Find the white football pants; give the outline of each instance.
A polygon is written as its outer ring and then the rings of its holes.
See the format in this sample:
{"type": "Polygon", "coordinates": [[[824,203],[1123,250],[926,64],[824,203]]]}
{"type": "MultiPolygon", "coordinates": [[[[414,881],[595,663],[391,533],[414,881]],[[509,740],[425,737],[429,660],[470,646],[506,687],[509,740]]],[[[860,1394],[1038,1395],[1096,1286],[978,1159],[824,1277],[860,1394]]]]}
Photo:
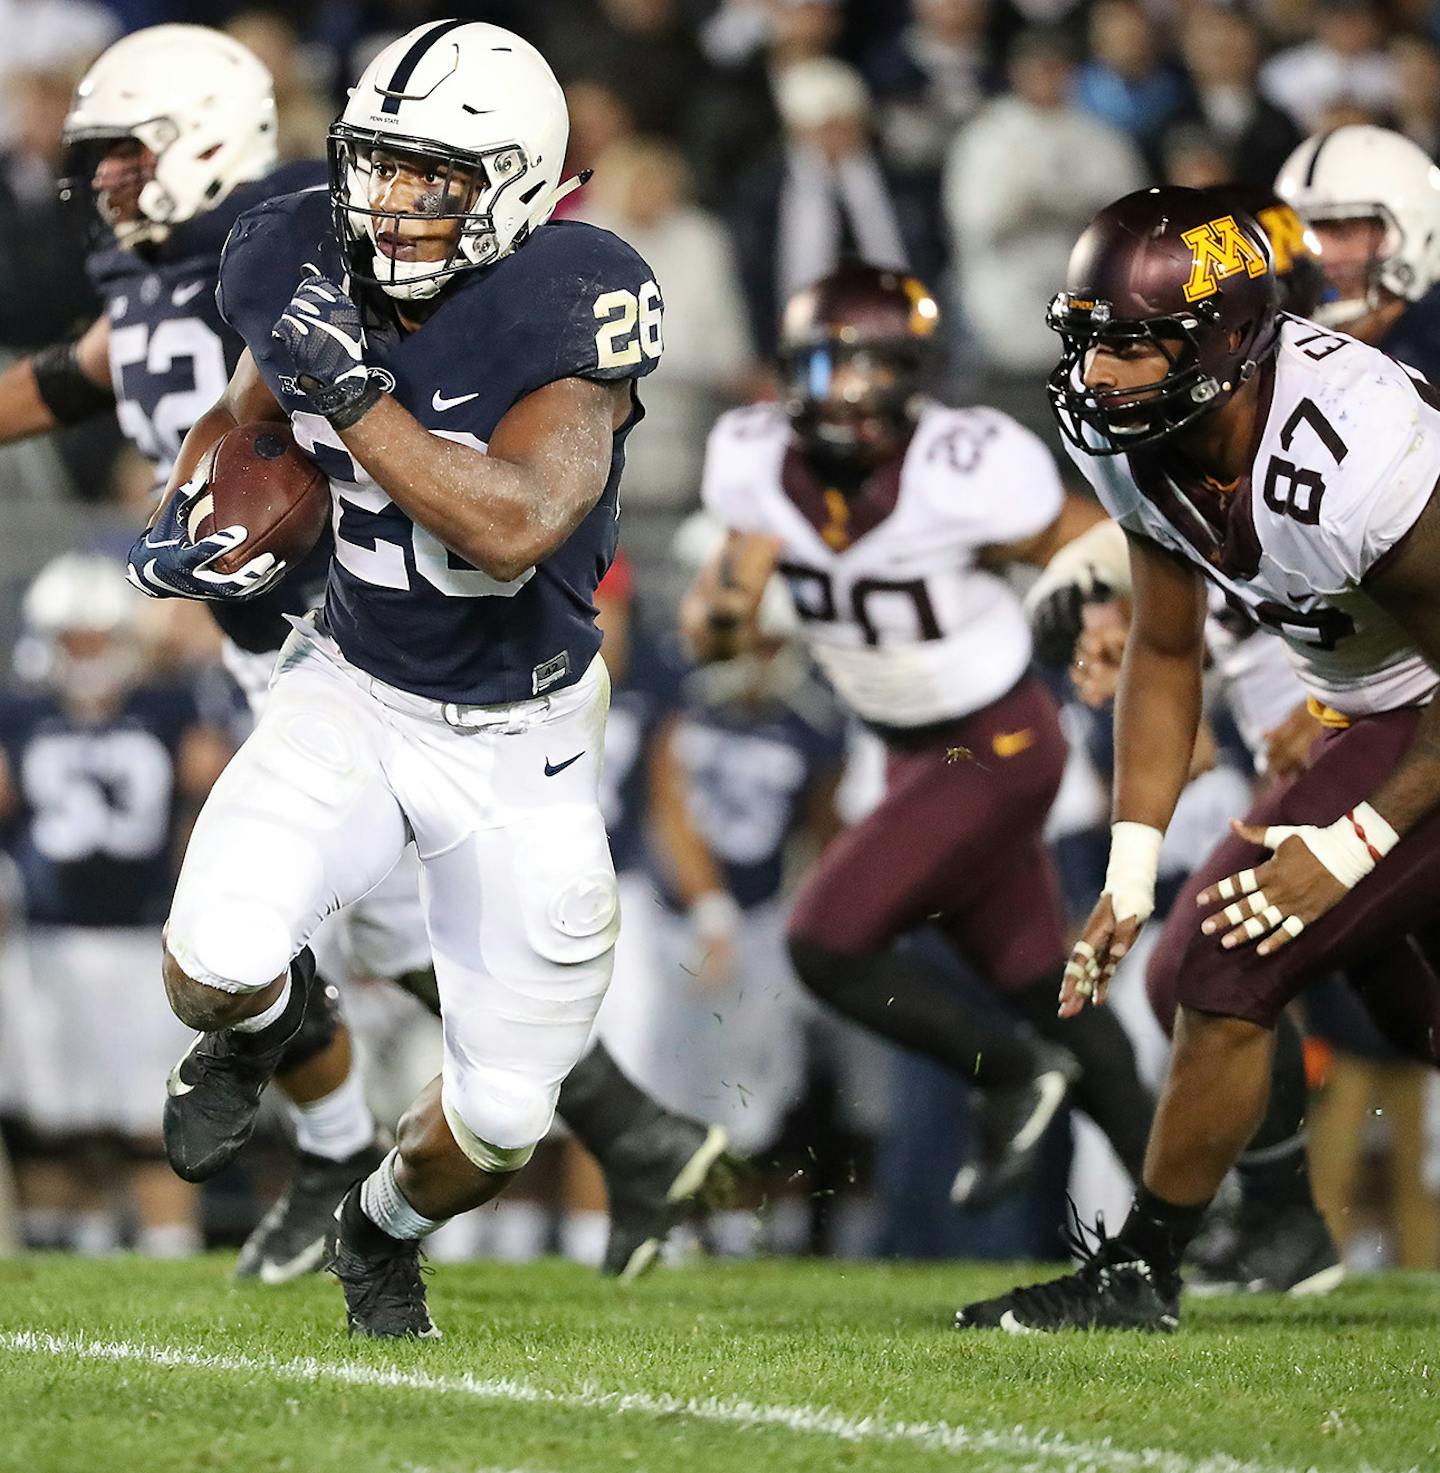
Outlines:
{"type": "Polygon", "coordinates": [[[166,943],[181,968],[196,981],[232,992],[256,991],[274,980],[327,916],[366,894],[388,876],[412,838],[422,864],[421,896],[443,1011],[442,1099],[448,1123],[462,1149],[485,1170],[515,1170],[549,1129],[561,1083],[583,1051],[610,977],[619,917],[616,885],[597,794],[609,693],[608,675],[599,657],[577,684],[551,695],[504,706],[454,707],[393,689],[349,664],[325,633],[309,621],[297,627],[281,654],[261,721],[212,789],[192,834],[173,902],[166,943]]]}

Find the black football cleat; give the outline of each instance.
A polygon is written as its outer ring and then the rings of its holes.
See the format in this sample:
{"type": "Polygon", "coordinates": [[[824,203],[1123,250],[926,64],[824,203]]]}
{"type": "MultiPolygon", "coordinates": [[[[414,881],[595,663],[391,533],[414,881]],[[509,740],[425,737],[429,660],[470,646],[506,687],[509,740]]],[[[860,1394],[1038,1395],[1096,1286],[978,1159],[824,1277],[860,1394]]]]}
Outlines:
{"type": "Polygon", "coordinates": [[[1037,1334],[1064,1330],[1131,1329],[1152,1332],[1173,1332],[1179,1324],[1180,1279],[1178,1273],[1160,1274],[1119,1239],[1105,1237],[1102,1224],[1089,1232],[1096,1239],[1093,1247],[1084,1242],[1086,1230],[1078,1227],[1070,1243],[1082,1259],[1079,1269],[1063,1277],[965,1306],[955,1314],[957,1329],[999,1329],[1012,1334],[1037,1334]]]}
{"type": "Polygon", "coordinates": [[[1274,1293],[1298,1297],[1328,1294],[1340,1285],[1347,1272],[1323,1217],[1313,1205],[1299,1204],[1281,1207],[1242,1203],[1228,1226],[1229,1232],[1219,1232],[1191,1250],[1185,1289],[1200,1297],[1240,1293],[1274,1293]]]}
{"type": "Polygon", "coordinates": [[[165,1153],[175,1173],[188,1182],[205,1181],[234,1159],[253,1133],[263,1091],[279,1065],[288,1044],[301,1026],[316,973],[313,956],[307,947],[291,963],[292,995],[286,1015],[257,1035],[228,1029],[200,1034],[169,1074],[163,1117],[165,1153]]]}
{"type": "Polygon", "coordinates": [[[238,1279],[254,1279],[267,1286],[282,1284],[322,1268],[337,1205],[355,1182],[369,1175],[384,1159],[388,1148],[379,1141],[339,1161],[300,1151],[290,1183],[241,1248],[234,1273],[238,1279]]]}
{"type": "Polygon", "coordinates": [[[349,1334],[377,1338],[441,1338],[441,1333],[430,1319],[421,1272],[419,1241],[393,1239],[368,1219],[360,1208],[360,1184],[353,1185],[333,1214],[325,1267],[339,1280],[345,1297],[349,1334]]]}
{"type": "Polygon", "coordinates": [[[728,1134],[722,1127],[705,1125],[667,1112],[618,1138],[608,1146],[602,1166],[607,1191],[611,1229],[601,1271],[629,1283],[651,1268],[670,1230],[695,1211],[726,1206],[733,1198],[742,1166],[728,1151],[728,1134]]]}
{"type": "Polygon", "coordinates": [[[976,1132],[979,1147],[975,1159],[961,1166],[950,1188],[950,1200],[955,1206],[975,1207],[988,1206],[1019,1187],[1032,1171],[1046,1131],[1067,1098],[1081,1071],[1078,1061],[1067,1050],[1042,1041],[1036,1047],[1036,1071],[1030,1080],[1015,1087],[978,1090],[972,1095],[977,1105],[976,1132]]]}

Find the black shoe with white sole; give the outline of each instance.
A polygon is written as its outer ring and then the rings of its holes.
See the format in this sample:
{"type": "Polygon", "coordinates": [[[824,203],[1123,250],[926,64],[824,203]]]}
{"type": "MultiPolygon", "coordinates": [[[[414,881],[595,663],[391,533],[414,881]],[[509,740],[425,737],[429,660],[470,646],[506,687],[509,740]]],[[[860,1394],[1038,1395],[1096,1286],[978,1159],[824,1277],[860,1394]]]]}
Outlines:
{"type": "Polygon", "coordinates": [[[300,1151],[290,1183],[243,1245],[235,1269],[236,1278],[257,1280],[264,1285],[279,1285],[323,1268],[327,1237],[333,1228],[335,1209],[351,1186],[368,1175],[386,1158],[387,1146],[377,1142],[339,1161],[300,1151]]]}
{"type": "Polygon", "coordinates": [[[315,977],[314,959],[307,947],[291,963],[292,993],[284,1015],[256,1034],[228,1029],[200,1034],[169,1074],[163,1118],[165,1152],[174,1171],[187,1182],[205,1181],[234,1159],[253,1132],[263,1090],[279,1066],[288,1044],[301,1026],[315,977]]]}
{"type": "Polygon", "coordinates": [[[1303,1296],[1328,1294],[1340,1285],[1347,1272],[1323,1217],[1313,1205],[1301,1204],[1275,1207],[1264,1204],[1242,1204],[1235,1216],[1230,1234],[1192,1253],[1185,1288],[1200,1297],[1239,1293],[1270,1293],[1303,1296]]]}
{"type": "Polygon", "coordinates": [[[608,1145],[602,1165],[608,1196],[610,1231],[602,1271],[628,1282],[640,1276],[654,1263],[669,1231],[696,1210],[721,1207],[732,1201],[741,1164],[728,1153],[728,1134],[721,1126],[707,1126],[667,1111],[608,1145]]]}
{"type": "Polygon", "coordinates": [[[419,1241],[393,1239],[367,1218],[360,1207],[361,1183],[353,1185],[333,1214],[325,1266],[339,1281],[344,1293],[349,1334],[377,1338],[442,1338],[429,1316],[421,1270],[419,1241]]]}
{"type": "Polygon", "coordinates": [[[1070,1244],[1083,1260],[1075,1272],[1038,1285],[1018,1288],[1004,1295],[967,1305],[955,1314],[957,1329],[999,1329],[1012,1334],[1048,1333],[1062,1330],[1130,1329],[1166,1333],[1178,1328],[1180,1281],[1177,1273],[1161,1273],[1143,1260],[1120,1239],[1107,1238],[1101,1225],[1089,1232],[1096,1242],[1090,1247],[1079,1224],[1070,1244]]]}
{"type": "Polygon", "coordinates": [[[1035,1074],[1019,1086],[976,1091],[978,1148],[975,1159],[961,1167],[952,1184],[949,1198],[957,1206],[975,1207],[989,1205],[1020,1186],[1033,1168],[1043,1137],[1081,1074],[1079,1063],[1065,1049],[1043,1042],[1037,1045],[1035,1074]]]}

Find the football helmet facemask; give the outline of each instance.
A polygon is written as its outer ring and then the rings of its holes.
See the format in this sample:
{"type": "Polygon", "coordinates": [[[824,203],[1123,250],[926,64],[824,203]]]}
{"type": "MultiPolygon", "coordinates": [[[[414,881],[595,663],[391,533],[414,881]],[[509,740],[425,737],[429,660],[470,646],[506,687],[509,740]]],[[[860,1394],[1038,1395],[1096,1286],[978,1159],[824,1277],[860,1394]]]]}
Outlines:
{"type": "Polygon", "coordinates": [[[1066,288],[1051,301],[1046,322],[1062,338],[1062,356],[1046,387],[1061,430],[1078,447],[1091,455],[1114,455],[1159,442],[1225,404],[1275,350],[1279,310],[1274,264],[1264,232],[1250,216],[1205,190],[1165,187],[1132,192],[1100,212],[1079,238],[1070,258],[1066,288]],[[1092,349],[1102,343],[1114,346],[1143,341],[1158,348],[1169,366],[1159,379],[1139,387],[1090,388],[1084,380],[1092,349]]]}
{"type": "Polygon", "coordinates": [[[940,314],[936,300],[920,280],[902,272],[851,262],[791,297],[782,316],[779,348],[785,408],[806,455],[841,477],[867,472],[897,453],[911,435],[923,401],[924,381],[937,343],[940,314]]]}
{"type": "Polygon", "coordinates": [[[565,97],[548,64],[534,47],[509,31],[483,22],[451,20],[422,24],[381,51],[366,68],[329,136],[331,198],[336,230],[351,277],[405,301],[433,298],[457,273],[494,263],[519,246],[578,182],[559,183],[570,132],[565,97]],[[436,239],[443,243],[443,254],[429,258],[436,239]],[[437,219],[456,224],[437,232],[437,219]]]}
{"type": "Polygon", "coordinates": [[[163,24],[128,34],[105,51],[80,81],[63,130],[64,153],[60,191],[63,198],[84,198],[94,189],[101,218],[124,249],[160,243],[177,226],[216,207],[237,186],[263,176],[277,163],[276,112],[271,75],[257,57],[240,43],[216,30],[188,24],[163,24]]]}

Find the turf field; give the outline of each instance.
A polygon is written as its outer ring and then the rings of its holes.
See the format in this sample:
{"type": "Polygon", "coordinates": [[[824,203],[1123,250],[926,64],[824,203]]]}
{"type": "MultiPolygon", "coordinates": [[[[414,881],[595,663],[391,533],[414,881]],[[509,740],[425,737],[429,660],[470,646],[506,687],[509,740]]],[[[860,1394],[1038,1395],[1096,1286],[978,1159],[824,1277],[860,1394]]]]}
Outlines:
{"type": "Polygon", "coordinates": [[[339,1290],[328,1279],[271,1289],[232,1286],[227,1257],[180,1264],[35,1258],[0,1263],[0,1469],[46,1473],[466,1473],[786,1473],[799,1469],[987,1473],[1280,1473],[1440,1468],[1440,1278],[1396,1277],[1352,1283],[1327,1300],[1299,1304],[1256,1299],[1191,1305],[1176,1337],[1070,1336],[1057,1340],[957,1334],[946,1326],[956,1301],[1009,1286],[1014,1272],[987,1266],[704,1265],[662,1272],[622,1290],[569,1265],[443,1267],[431,1282],[431,1307],[447,1338],[418,1346],[348,1342],[341,1327],[339,1290]]]}

